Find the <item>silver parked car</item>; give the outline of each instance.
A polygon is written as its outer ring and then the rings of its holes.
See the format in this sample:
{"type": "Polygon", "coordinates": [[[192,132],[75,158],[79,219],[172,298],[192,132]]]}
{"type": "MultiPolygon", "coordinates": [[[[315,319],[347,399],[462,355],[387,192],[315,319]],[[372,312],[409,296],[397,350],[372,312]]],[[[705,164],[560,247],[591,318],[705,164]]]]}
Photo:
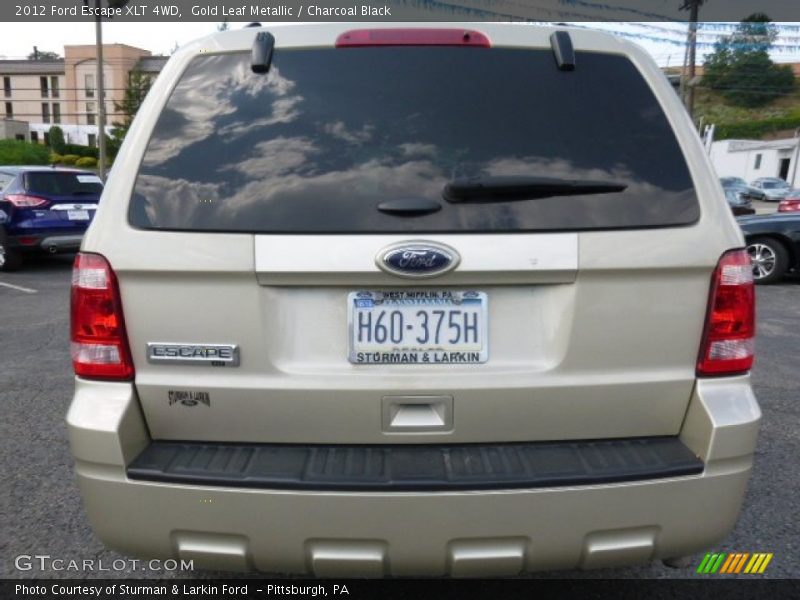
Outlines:
{"type": "Polygon", "coordinates": [[[764,200],[764,191],[748,185],[744,179],[739,177],[721,177],[719,180],[723,188],[726,192],[730,190],[741,194],[745,199],[752,200],[764,200]]]}
{"type": "Polygon", "coordinates": [[[792,188],[788,184],[784,179],[769,177],[765,177],[754,180],[751,184],[752,187],[764,193],[763,200],[768,201],[773,201],[777,202],[787,197],[792,188]]]}
{"type": "Polygon", "coordinates": [[[754,329],[753,271],[742,238],[695,131],[661,70],[641,48],[603,33],[512,24],[361,25],[322,23],[277,25],[218,33],[185,46],[172,56],[141,107],[115,162],[136,168],[115,170],[75,263],[72,293],[72,350],[76,388],[67,419],[79,486],[95,533],[111,547],[135,555],[192,559],[196,567],[341,575],[510,575],[534,569],[595,568],[689,555],[721,541],[736,523],[751,470],[760,414],[750,383],[754,329]]]}

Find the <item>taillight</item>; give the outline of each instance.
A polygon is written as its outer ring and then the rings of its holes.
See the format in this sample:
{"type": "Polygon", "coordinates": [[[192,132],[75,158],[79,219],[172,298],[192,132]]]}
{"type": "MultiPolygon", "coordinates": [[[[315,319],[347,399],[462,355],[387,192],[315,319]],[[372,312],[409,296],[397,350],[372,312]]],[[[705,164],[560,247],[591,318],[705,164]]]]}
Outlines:
{"type": "Polygon", "coordinates": [[[484,34],[475,30],[430,28],[398,29],[386,29],[366,29],[352,30],[339,35],[336,41],[336,47],[394,46],[431,46],[435,45],[456,46],[491,47],[490,39],[484,34]]]}
{"type": "Polygon", "coordinates": [[[752,367],[755,331],[755,293],[753,279],[752,264],[746,250],[735,250],[726,253],[721,257],[713,276],[704,334],[697,365],[697,375],[704,376],[734,375],[746,372],[752,367]]]}
{"type": "Polygon", "coordinates": [[[778,206],[778,212],[789,212],[800,211],[800,199],[793,199],[789,200],[785,200],[780,202],[778,206]]]}
{"type": "Polygon", "coordinates": [[[75,375],[88,378],[128,380],[133,378],[134,370],[127,340],[117,279],[107,260],[99,254],[79,253],[75,259],[72,275],[71,300],[71,353],[75,375]]]}
{"type": "Polygon", "coordinates": [[[43,198],[25,194],[7,194],[4,198],[17,208],[25,208],[42,207],[48,204],[50,202],[43,198]]]}

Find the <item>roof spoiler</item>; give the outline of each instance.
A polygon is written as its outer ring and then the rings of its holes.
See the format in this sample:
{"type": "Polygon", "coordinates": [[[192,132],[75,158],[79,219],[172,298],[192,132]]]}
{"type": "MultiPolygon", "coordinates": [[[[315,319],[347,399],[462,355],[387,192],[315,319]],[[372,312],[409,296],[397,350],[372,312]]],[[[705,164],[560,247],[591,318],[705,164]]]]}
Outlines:
{"type": "Polygon", "coordinates": [[[253,43],[251,58],[251,68],[254,73],[267,73],[270,68],[275,40],[272,34],[263,30],[257,34],[253,43]]]}
{"type": "Polygon", "coordinates": [[[566,71],[574,71],[576,62],[575,54],[570,35],[567,31],[557,31],[550,35],[551,47],[559,70],[566,71]]]}

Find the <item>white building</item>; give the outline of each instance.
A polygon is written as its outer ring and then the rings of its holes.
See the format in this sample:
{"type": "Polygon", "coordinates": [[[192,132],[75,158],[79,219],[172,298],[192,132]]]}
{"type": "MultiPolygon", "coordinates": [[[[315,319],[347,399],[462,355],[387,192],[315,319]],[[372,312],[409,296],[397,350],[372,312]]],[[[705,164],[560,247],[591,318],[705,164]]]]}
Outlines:
{"type": "MultiPolygon", "coordinates": [[[[97,145],[98,125],[72,124],[68,124],[62,123],[57,125],[63,130],[65,143],[70,144],[76,144],[94,147],[97,145]]],[[[49,131],[53,124],[32,122],[29,123],[30,135],[32,141],[49,140],[49,131]]],[[[110,125],[106,127],[106,132],[109,137],[114,127],[110,125]]]]}
{"type": "Polygon", "coordinates": [[[798,164],[798,152],[800,148],[800,138],[790,138],[779,140],[766,141],[752,140],[725,140],[712,143],[710,157],[719,177],[740,177],[749,182],[761,177],[780,177],[794,187],[800,187],[800,168],[798,164]]]}

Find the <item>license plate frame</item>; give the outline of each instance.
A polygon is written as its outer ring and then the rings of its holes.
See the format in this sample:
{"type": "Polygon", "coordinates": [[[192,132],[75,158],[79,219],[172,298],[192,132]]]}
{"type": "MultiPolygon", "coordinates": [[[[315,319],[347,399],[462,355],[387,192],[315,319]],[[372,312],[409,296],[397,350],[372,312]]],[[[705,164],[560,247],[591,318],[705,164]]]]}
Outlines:
{"type": "MultiPolygon", "coordinates": [[[[422,365],[460,364],[465,365],[481,364],[488,361],[489,351],[488,294],[477,290],[467,289],[452,290],[443,288],[419,290],[359,290],[349,292],[347,297],[348,345],[348,361],[355,365],[370,365],[374,366],[391,364],[422,365]],[[356,339],[358,314],[379,307],[390,307],[403,313],[415,310],[446,310],[448,316],[442,315],[439,319],[451,320],[455,310],[464,317],[463,326],[468,324],[467,311],[462,311],[458,306],[468,306],[470,315],[475,314],[476,332],[473,337],[476,348],[460,348],[444,342],[440,337],[438,345],[433,339],[433,344],[407,344],[403,334],[400,344],[386,339],[385,348],[368,350],[356,339]]],[[[417,322],[410,327],[401,320],[400,330],[424,333],[420,317],[415,313],[417,322]]],[[[459,324],[446,326],[451,335],[452,328],[459,324]]],[[[469,337],[464,330],[465,343],[469,337]]],[[[416,335],[413,341],[418,341],[420,336],[416,335]]]]}
{"type": "Polygon", "coordinates": [[[67,211],[67,216],[68,220],[73,221],[86,221],[90,220],[89,210],[83,209],[73,210],[71,209],[67,211]]]}

